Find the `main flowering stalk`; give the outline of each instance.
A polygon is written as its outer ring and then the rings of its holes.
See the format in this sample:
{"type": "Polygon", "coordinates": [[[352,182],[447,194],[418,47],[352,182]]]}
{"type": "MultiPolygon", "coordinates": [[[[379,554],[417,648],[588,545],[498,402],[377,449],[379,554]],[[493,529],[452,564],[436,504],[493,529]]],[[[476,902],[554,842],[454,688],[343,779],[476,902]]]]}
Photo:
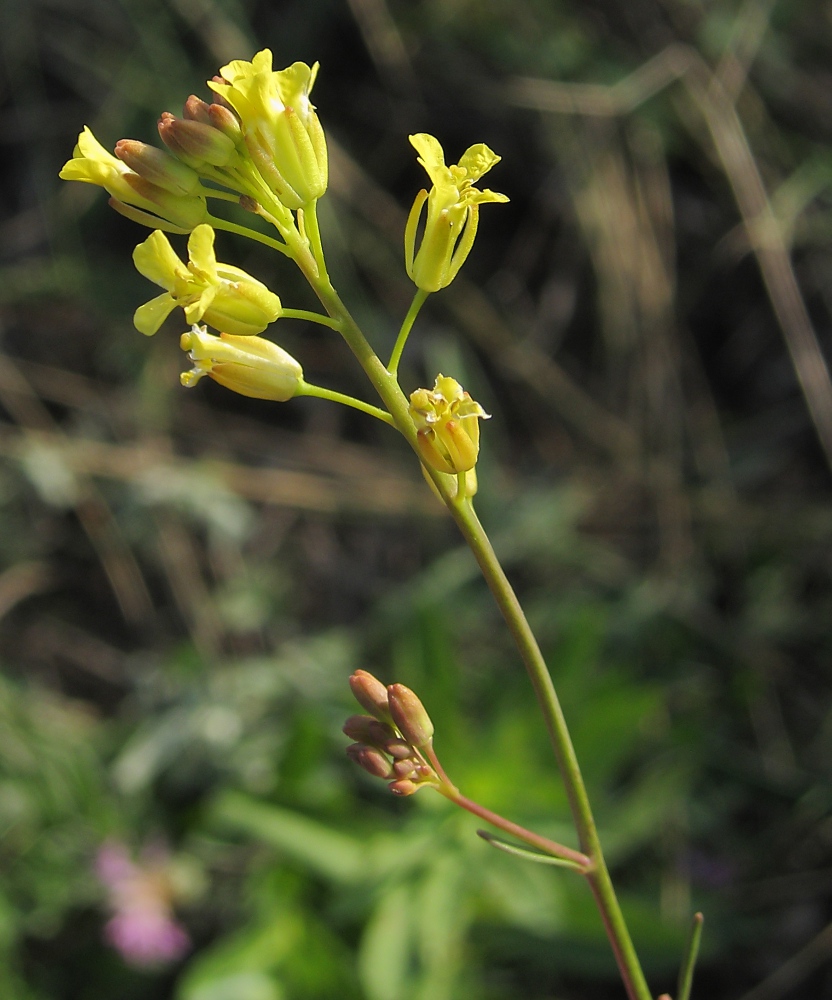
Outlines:
{"type": "Polygon", "coordinates": [[[486,144],[471,145],[456,164],[448,166],[439,141],[423,133],[409,137],[433,185],[416,196],[405,231],[405,267],[417,290],[386,367],[340,298],[327,273],[315,208],[328,183],[326,140],[309,96],[319,67],[299,63],[274,72],[270,50],[262,50],[251,61],[233,60],[208,85],[216,96],[212,105],[190,96],[181,119],[164,112],[158,128],[168,152],[123,139],[111,156],[85,128],[61,177],[99,185],[109,191],[114,209],[155,231],[134,253],[138,270],[165,291],[136,311],[136,327],[152,335],[174,309],[181,307],[191,328],[180,340],[194,367],[182,376],[183,385],[194,386],[206,376],[243,395],[283,402],[299,395],[314,395],[355,407],[396,427],[412,448],[431,487],[450,512],[473,553],[514,638],[536,695],[562,776],[579,839],[580,851],[547,841],[465,799],[446,777],[432,747],[433,727],[417,697],[399,684],[387,688],[363,678],[353,690],[372,715],[351,721],[347,732],[356,742],[350,753],[363,768],[391,782],[392,791],[405,795],[429,785],[463,807],[579,872],[587,879],[599,909],[630,1000],[650,1000],[650,994],[612,886],[576,755],[549,671],[525,615],[473,508],[482,408],[453,378],[439,374],[432,389],[420,388],[406,396],[397,377],[398,366],[416,318],[427,297],[451,284],[471,251],[477,231],[480,204],[506,202],[507,196],[474,186],[500,159],[486,144]],[[276,320],[308,319],[340,332],[381,399],[384,409],[305,382],[301,364],[265,335],[276,320]],[[295,261],[325,309],[326,316],[284,308],[279,298],[257,279],[215,258],[213,228],[221,228],[265,243],[295,261]],[[208,213],[207,198],[237,204],[277,228],[280,240],[208,213]],[[190,233],[188,263],[177,256],[163,232],[190,233]],[[220,335],[211,334],[197,322],[216,325],[220,335]]]}

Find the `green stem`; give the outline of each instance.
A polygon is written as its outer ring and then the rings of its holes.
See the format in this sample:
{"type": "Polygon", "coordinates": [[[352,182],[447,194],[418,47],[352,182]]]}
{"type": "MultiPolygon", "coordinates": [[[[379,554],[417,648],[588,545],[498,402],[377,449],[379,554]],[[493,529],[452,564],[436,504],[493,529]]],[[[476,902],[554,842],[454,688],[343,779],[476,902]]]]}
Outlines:
{"type": "Polygon", "coordinates": [[[317,199],[303,207],[303,219],[306,232],[313,255],[317,265],[321,281],[329,283],[317,215],[317,199]]]}
{"type": "Polygon", "coordinates": [[[677,1000],[689,1000],[692,986],[695,965],[698,954],[704,920],[703,914],[699,912],[694,915],[680,971],[677,992],[677,1000]]]}
{"type": "Polygon", "coordinates": [[[300,396],[310,396],[325,399],[345,405],[375,417],[392,426],[394,422],[392,416],[387,412],[373,405],[351,396],[302,381],[295,395],[300,396]]]}
{"type": "MultiPolygon", "coordinates": [[[[618,903],[606,865],[583,781],[563,714],[542,654],[515,594],[470,503],[454,503],[446,482],[452,478],[427,470],[471,549],[511,631],[526,666],[546,724],[567,792],[582,851],[591,859],[592,868],[586,876],[598,907],[630,1000],[653,1000],[618,903]]],[[[418,454],[415,426],[409,414],[408,403],[395,375],[385,368],[331,284],[318,279],[316,263],[305,245],[298,245],[295,258],[329,315],[340,322],[341,333],[387,407],[395,425],[418,454]]]]}
{"type": "Polygon", "coordinates": [[[324,326],[336,331],[340,331],[340,321],[333,319],[329,316],[305,310],[297,309],[282,308],[281,313],[281,318],[305,320],[324,326]]]}
{"type": "Polygon", "coordinates": [[[278,251],[285,256],[291,257],[292,253],[288,249],[286,244],[260,233],[256,231],[229,221],[214,217],[209,214],[206,219],[214,228],[223,230],[247,237],[278,251]]]}
{"type": "Polygon", "coordinates": [[[239,206],[240,195],[228,191],[224,191],[214,188],[209,188],[205,187],[204,190],[207,198],[212,198],[217,200],[221,200],[234,203],[239,206]]]}
{"type": "Polygon", "coordinates": [[[586,876],[600,912],[630,1000],[651,1000],[651,995],[628,931],[607,869],[585,786],[563,712],[542,653],[511,585],[471,504],[467,502],[453,505],[451,510],[476,559],[520,651],[541,708],[565,786],[582,851],[590,857],[592,866],[586,876]]]}
{"type": "Polygon", "coordinates": [[[399,331],[387,368],[388,372],[394,375],[397,373],[400,360],[406,343],[416,318],[429,293],[418,288],[399,331]]]}

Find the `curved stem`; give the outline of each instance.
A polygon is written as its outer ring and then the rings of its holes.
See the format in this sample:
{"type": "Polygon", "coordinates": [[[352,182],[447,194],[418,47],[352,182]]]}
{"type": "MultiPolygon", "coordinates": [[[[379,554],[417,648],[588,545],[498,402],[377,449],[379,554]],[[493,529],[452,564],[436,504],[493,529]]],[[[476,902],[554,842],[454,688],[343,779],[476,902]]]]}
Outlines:
{"type": "Polygon", "coordinates": [[[381,420],[389,425],[394,425],[394,420],[389,413],[373,405],[348,395],[301,381],[300,386],[296,392],[295,396],[308,396],[320,398],[339,403],[361,411],[381,420]]]}
{"type": "Polygon", "coordinates": [[[437,790],[451,801],[493,826],[535,848],[545,854],[571,862],[581,874],[586,874],[593,862],[587,855],[528,830],[497,814],[462,795],[455,789],[450,789],[440,785],[437,790]]]}
{"type": "MultiPolygon", "coordinates": [[[[563,713],[542,654],[516,596],[470,503],[456,503],[447,485],[454,478],[426,469],[470,547],[508,625],[523,659],[541,708],[566,789],[582,850],[591,860],[592,866],[586,877],[594,896],[630,1000],[653,1000],[622,914],[606,865],[583,781],[563,713]]],[[[331,284],[318,280],[316,264],[305,244],[297,246],[296,261],[330,316],[340,321],[341,333],[387,407],[395,425],[417,453],[416,430],[408,410],[408,402],[395,375],[385,368],[331,284]]]]}
{"type": "Polygon", "coordinates": [[[402,324],[387,367],[388,372],[395,375],[406,343],[415,320],[422,306],[430,293],[418,288],[402,324]]]}
{"type": "Polygon", "coordinates": [[[285,256],[290,257],[293,256],[286,244],[253,230],[229,221],[214,217],[209,214],[206,219],[215,229],[219,229],[241,235],[261,243],[273,249],[277,250],[285,256]]]}
{"type": "Polygon", "coordinates": [[[651,995],[628,931],[607,869],[585,786],[563,712],[543,656],[513,589],[470,502],[451,506],[456,521],[474,555],[521,653],[543,714],[565,787],[582,850],[591,858],[592,866],[585,875],[601,913],[630,1000],[651,1000],[651,995]]]}
{"type": "Polygon", "coordinates": [[[326,315],[305,310],[297,309],[282,308],[280,318],[306,320],[324,326],[336,331],[340,331],[340,322],[326,315]]]}

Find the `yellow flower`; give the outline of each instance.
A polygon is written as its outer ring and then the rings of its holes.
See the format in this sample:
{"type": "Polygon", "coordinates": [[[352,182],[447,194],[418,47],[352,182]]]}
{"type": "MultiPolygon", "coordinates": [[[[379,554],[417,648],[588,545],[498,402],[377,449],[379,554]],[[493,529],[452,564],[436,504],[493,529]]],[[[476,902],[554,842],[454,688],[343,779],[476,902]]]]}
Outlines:
{"type": "Polygon", "coordinates": [[[426,465],[446,474],[466,473],[475,468],[479,449],[479,419],[489,419],[490,415],[462,389],[455,379],[441,375],[436,378],[433,390],[418,389],[410,395],[410,413],[417,430],[417,442],[422,460],[426,465]]]}
{"type": "Polygon", "coordinates": [[[206,198],[198,182],[188,189],[189,178],[183,165],[172,160],[165,171],[161,160],[154,156],[152,166],[148,159],[148,171],[157,183],[138,173],[120,159],[109,153],[97,140],[86,125],[79,137],[71,159],[64,166],[58,175],[63,179],[91,183],[104,188],[111,196],[110,205],[123,215],[144,225],[177,233],[188,233],[207,218],[206,198]],[[158,184],[160,177],[166,178],[167,186],[158,184]]]}
{"type": "Polygon", "coordinates": [[[134,314],[135,327],[146,335],[154,334],[171,311],[178,305],[184,309],[187,322],[192,324],[202,320],[216,328],[237,336],[251,336],[261,333],[281,315],[280,299],[264,285],[239,268],[217,262],[213,247],[215,234],[210,225],[202,224],[193,229],[188,242],[189,262],[186,266],[174,252],[166,236],[158,230],[135,248],[133,259],[136,267],[142,275],[168,291],[139,307],[134,314]]]}
{"type": "Polygon", "coordinates": [[[194,363],[194,367],[180,376],[181,383],[187,387],[193,386],[206,375],[233,391],[249,397],[280,401],[288,401],[304,386],[302,366],[290,355],[276,344],[257,336],[234,336],[223,332],[219,337],[207,333],[206,328],[194,325],[191,331],[182,335],[180,345],[194,363]]]}
{"type": "Polygon", "coordinates": [[[309,98],[318,70],[318,63],[311,67],[300,61],[281,71],[272,71],[272,51],[265,49],[256,54],[251,61],[235,60],[220,69],[222,80],[208,81],[208,86],[222,97],[236,112],[239,117],[248,150],[266,184],[287,208],[295,210],[319,198],[327,188],[328,172],[326,143],[322,128],[309,98]]]}
{"type": "Polygon", "coordinates": [[[480,190],[472,186],[501,159],[485,144],[471,145],[456,165],[446,166],[441,145],[433,136],[421,133],[409,137],[411,143],[420,155],[418,161],[426,170],[433,184],[430,192],[421,190],[415,200],[408,219],[405,234],[405,259],[407,272],[418,288],[432,293],[447,286],[455,277],[471,249],[477,231],[479,204],[489,202],[508,202],[507,196],[488,190],[480,190]],[[425,200],[429,206],[420,248],[415,252],[416,234],[425,200]]]}

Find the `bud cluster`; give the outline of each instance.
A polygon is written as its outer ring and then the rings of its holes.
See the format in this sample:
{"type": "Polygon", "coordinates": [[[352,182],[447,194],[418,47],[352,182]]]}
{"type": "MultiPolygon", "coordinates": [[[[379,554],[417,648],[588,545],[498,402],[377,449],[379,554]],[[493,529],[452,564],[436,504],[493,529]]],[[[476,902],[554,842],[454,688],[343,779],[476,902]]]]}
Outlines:
{"type": "Polygon", "coordinates": [[[239,195],[243,205],[257,211],[260,203],[267,203],[271,218],[309,206],[326,191],[328,177],[326,139],[309,96],[319,67],[297,62],[284,70],[272,71],[272,52],[265,48],[250,61],[234,60],[207,84],[216,93],[212,104],[192,94],[185,103],[182,118],[164,111],[157,126],[166,151],[136,140],[122,139],[116,144],[114,156],[105,150],[86,126],[81,134],[72,157],[59,173],[62,178],[96,184],[108,190],[115,210],[141,224],[175,233],[187,233],[209,218],[205,199],[216,191],[201,184],[206,179],[239,195]]]}
{"type": "Polygon", "coordinates": [[[423,786],[437,787],[443,782],[425,755],[432,755],[433,725],[422,703],[413,691],[401,684],[385,686],[369,672],[359,669],[348,680],[356,700],[371,714],[351,716],[343,726],[343,732],[354,741],[346,750],[348,756],[370,774],[388,781],[391,792],[399,796],[411,795],[423,786]]]}

